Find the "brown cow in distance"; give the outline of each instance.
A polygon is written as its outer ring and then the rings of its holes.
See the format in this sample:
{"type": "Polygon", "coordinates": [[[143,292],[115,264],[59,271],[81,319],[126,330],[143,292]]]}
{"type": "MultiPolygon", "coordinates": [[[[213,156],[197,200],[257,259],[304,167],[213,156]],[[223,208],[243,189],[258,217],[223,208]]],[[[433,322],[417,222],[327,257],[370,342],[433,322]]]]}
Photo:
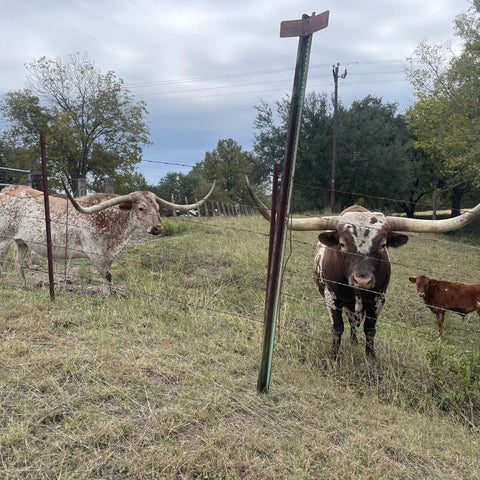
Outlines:
{"type": "Polygon", "coordinates": [[[409,281],[416,284],[418,294],[424,301],[427,307],[436,315],[437,323],[439,330],[439,336],[443,341],[443,324],[446,311],[451,311],[464,316],[469,313],[476,311],[480,317],[480,283],[468,283],[452,282],[433,279],[423,275],[415,277],[410,277],[409,281]]]}

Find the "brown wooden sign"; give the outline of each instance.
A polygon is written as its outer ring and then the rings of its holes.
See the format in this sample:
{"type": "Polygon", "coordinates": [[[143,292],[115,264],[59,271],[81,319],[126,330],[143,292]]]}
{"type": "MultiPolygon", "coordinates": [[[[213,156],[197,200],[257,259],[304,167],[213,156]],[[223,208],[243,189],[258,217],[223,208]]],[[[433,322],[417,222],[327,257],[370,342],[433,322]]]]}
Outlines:
{"type": "Polygon", "coordinates": [[[280,29],[280,37],[284,38],[289,37],[308,36],[319,30],[326,28],[328,26],[329,14],[328,10],[318,15],[313,14],[309,17],[305,15],[305,18],[299,20],[285,21],[281,22],[280,29]]]}

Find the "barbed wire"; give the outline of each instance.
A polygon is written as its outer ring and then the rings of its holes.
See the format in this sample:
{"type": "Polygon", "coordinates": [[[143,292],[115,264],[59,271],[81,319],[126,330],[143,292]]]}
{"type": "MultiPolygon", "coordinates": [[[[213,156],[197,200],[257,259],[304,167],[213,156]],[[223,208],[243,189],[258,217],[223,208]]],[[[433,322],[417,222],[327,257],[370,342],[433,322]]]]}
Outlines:
{"type": "MultiPolygon", "coordinates": [[[[285,272],[288,288],[288,275],[300,276],[312,284],[312,294],[302,293],[301,297],[283,292],[281,305],[285,304],[288,309],[289,302],[318,305],[319,313],[315,317],[315,323],[306,329],[297,327],[296,315],[287,312],[288,316],[279,325],[277,341],[281,347],[287,339],[283,340],[284,335],[293,335],[299,338],[301,342],[313,342],[321,346],[317,362],[328,364],[330,360],[329,353],[331,342],[331,325],[329,317],[325,312],[325,306],[319,295],[314,295],[313,272],[309,274],[295,269],[291,265],[285,272]]],[[[220,318],[229,318],[260,327],[263,323],[262,312],[262,305],[247,308],[241,303],[230,302],[221,308],[204,304],[201,299],[197,300],[187,294],[184,296],[178,295],[179,291],[164,292],[148,291],[128,287],[128,294],[181,309],[200,310],[220,318]],[[252,314],[247,311],[258,309],[258,314],[252,314]]],[[[391,326],[396,331],[401,330],[416,339],[420,337],[430,339],[436,335],[434,316],[430,321],[428,314],[422,317],[421,327],[426,326],[433,327],[428,331],[413,327],[402,321],[395,321],[384,318],[391,308],[393,313],[398,308],[387,303],[379,323],[391,326]]],[[[400,370],[405,374],[418,378],[429,374],[431,382],[441,389],[441,385],[437,383],[438,375],[433,367],[427,362],[413,364],[405,362],[406,355],[398,354],[391,358],[394,363],[384,367],[400,370]]],[[[390,350],[399,345],[404,349],[404,343],[392,336],[386,337],[380,333],[376,339],[377,349],[390,350]]],[[[222,277],[216,277],[200,271],[188,272],[201,280],[200,287],[208,289],[212,282],[221,281],[222,277]]],[[[389,292],[386,297],[426,309],[423,302],[389,292]]],[[[206,219],[202,221],[197,219],[191,223],[207,228],[218,228],[222,222],[215,222],[206,219]]],[[[264,295],[266,286],[256,281],[249,283],[249,288],[264,295]]],[[[122,258],[118,260],[128,267],[141,267],[141,260],[133,260],[122,258]]],[[[241,229],[228,225],[229,229],[258,234],[265,238],[269,236],[249,229],[241,229]]],[[[463,420],[478,430],[476,419],[463,415],[463,420]]],[[[244,286],[241,280],[233,278],[227,282],[235,288],[244,286]]],[[[474,336],[480,334],[476,324],[469,324],[469,330],[474,336]]],[[[179,247],[175,245],[175,252],[170,246],[167,253],[173,259],[179,247]]],[[[300,241],[296,246],[312,248],[312,244],[300,241]]],[[[287,355],[283,355],[283,361],[292,362],[296,361],[287,355]]],[[[150,244],[160,246],[160,241],[140,243],[141,245],[150,244]]],[[[253,266],[264,266],[265,262],[257,260],[253,266]]],[[[75,282],[80,276],[70,274],[71,281],[75,282]]],[[[350,362],[348,353],[344,353],[344,361],[350,362]]],[[[470,341],[472,349],[475,345],[473,337],[470,341]]],[[[31,270],[46,272],[46,270],[36,268],[31,270]]],[[[236,392],[229,392],[236,398],[236,392]]],[[[106,286],[102,281],[97,285],[106,286]]],[[[171,271],[172,263],[168,263],[171,271]]],[[[294,253],[299,253],[297,248],[294,253]]],[[[282,355],[281,349],[278,354],[282,355]]],[[[334,370],[331,375],[335,376],[334,370]]]]}
{"type": "MultiPolygon", "coordinates": [[[[227,226],[224,224],[216,224],[211,221],[203,222],[199,220],[188,220],[189,223],[211,227],[219,227],[223,229],[227,228],[230,229],[268,237],[267,233],[260,232],[253,230],[240,228],[233,226],[227,226]]],[[[307,278],[307,276],[311,282],[312,277],[312,273],[308,274],[290,269],[286,268],[285,273],[290,274],[307,278]]],[[[291,245],[295,243],[299,245],[305,245],[311,248],[315,246],[311,244],[312,243],[295,240],[291,236],[289,240],[291,245]]],[[[418,305],[424,305],[424,303],[418,301],[414,302],[410,299],[397,296],[396,299],[401,301],[415,303],[418,305]]],[[[73,251],[79,253],[88,254],[93,256],[98,254],[77,249],[73,249],[69,247],[67,251],[73,251]]],[[[395,262],[389,262],[395,265],[401,266],[405,268],[410,268],[413,266],[395,262]]],[[[304,298],[305,301],[318,302],[318,296],[308,298],[304,298]]],[[[78,228],[82,228],[82,226],[66,222],[64,226],[69,227],[74,226],[78,228]]],[[[208,280],[219,280],[216,278],[204,275],[202,276],[208,280]]],[[[422,272],[431,274],[433,271],[423,268],[422,272]]],[[[264,293],[265,289],[264,286],[259,286],[257,288],[264,293]]],[[[453,242],[446,242],[447,244],[458,246],[458,244],[453,242]]],[[[440,241],[437,239],[427,238],[428,241],[440,241]]],[[[38,217],[31,216],[31,219],[38,220],[38,217]]],[[[63,245],[59,246],[54,247],[66,248],[63,245]]],[[[44,243],[38,242],[39,245],[45,245],[44,243]]],[[[282,294],[288,298],[288,294],[282,294]]],[[[13,242],[14,238],[8,239],[13,242]]],[[[424,240],[425,240],[425,237],[420,237],[424,240]]],[[[9,238],[3,237],[4,240],[9,238]]],[[[391,293],[389,296],[393,298],[391,293]]]]}
{"type": "MultiPolygon", "coordinates": [[[[210,221],[204,222],[196,220],[188,222],[195,224],[210,227],[214,226],[253,234],[257,234],[265,237],[269,236],[264,233],[260,233],[254,230],[244,229],[232,226],[220,225],[213,225],[210,221]]],[[[302,271],[295,270],[291,268],[285,268],[285,275],[292,275],[300,277],[313,284],[312,279],[314,279],[313,271],[308,274],[302,271]]],[[[414,300],[389,293],[387,297],[406,302],[423,306],[423,302],[414,300]]],[[[319,295],[309,297],[304,295],[301,300],[311,302],[319,302],[319,295]]],[[[195,276],[209,280],[218,281],[218,278],[196,272],[195,276]]],[[[122,262],[128,263],[130,267],[141,267],[140,263],[122,259],[122,262]]],[[[90,252],[86,252],[82,250],[69,248],[68,251],[73,251],[79,253],[87,253],[92,256],[100,254],[90,252]]],[[[390,263],[407,268],[411,268],[413,266],[391,261],[390,263]]],[[[294,296],[284,292],[283,291],[282,295],[292,300],[299,300],[294,296]]],[[[421,272],[432,274],[432,269],[420,268],[421,272]]],[[[265,292],[265,285],[254,285],[260,291],[265,292]]],[[[265,267],[265,262],[257,262],[255,266],[265,267]]],[[[303,245],[308,245],[310,248],[312,245],[305,242],[297,242],[303,245]]],[[[334,282],[329,280],[329,283],[336,283],[340,285],[347,285],[340,282],[334,282]]],[[[178,246],[175,246],[175,253],[178,253],[178,246]]],[[[44,243],[36,242],[39,245],[45,245],[44,243]]],[[[446,310],[456,314],[456,312],[446,309],[446,310]]],[[[15,238],[8,238],[13,242],[15,238]]],[[[143,245],[147,244],[152,242],[144,242],[143,245]]],[[[60,247],[54,244],[54,247],[58,248],[60,247]]],[[[32,270],[38,271],[38,267],[32,270]]],[[[375,293],[383,294],[383,292],[377,292],[375,293]]],[[[4,239],[7,237],[1,237],[4,239]]]]}

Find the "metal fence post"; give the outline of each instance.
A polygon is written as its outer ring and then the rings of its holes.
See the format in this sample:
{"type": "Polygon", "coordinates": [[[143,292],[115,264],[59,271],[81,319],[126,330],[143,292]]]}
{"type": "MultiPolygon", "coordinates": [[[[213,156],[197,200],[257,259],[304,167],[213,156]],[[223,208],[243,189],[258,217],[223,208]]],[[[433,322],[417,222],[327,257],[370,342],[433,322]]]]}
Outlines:
{"type": "Polygon", "coordinates": [[[292,97],[290,108],[286,145],[278,203],[278,211],[276,215],[272,212],[270,221],[275,223],[271,228],[275,231],[269,261],[268,281],[265,304],[264,331],[259,374],[257,384],[257,391],[264,393],[268,392],[272,362],[276,320],[279,306],[282,272],[286,239],[286,224],[290,210],[290,204],[293,185],[292,179],[295,170],[296,156],[299,138],[300,126],[306,83],[311,45],[313,32],[327,27],[330,12],[326,11],[316,17],[313,13],[311,17],[304,14],[301,20],[282,22],[280,33],[281,37],[300,36],[299,41],[292,97]]]}
{"type": "Polygon", "coordinates": [[[51,224],[50,221],[49,195],[46,163],[45,140],[44,132],[40,132],[40,141],[42,165],[43,181],[44,204],[47,247],[47,255],[48,265],[50,300],[55,301],[54,282],[53,257],[52,252],[51,224]]]}

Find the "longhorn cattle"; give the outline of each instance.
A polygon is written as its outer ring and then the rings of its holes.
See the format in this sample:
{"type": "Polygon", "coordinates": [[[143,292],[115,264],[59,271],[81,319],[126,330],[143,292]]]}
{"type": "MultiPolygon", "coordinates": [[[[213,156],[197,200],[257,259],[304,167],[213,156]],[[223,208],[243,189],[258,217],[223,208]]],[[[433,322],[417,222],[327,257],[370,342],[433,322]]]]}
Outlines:
{"type": "Polygon", "coordinates": [[[437,323],[439,330],[439,338],[443,341],[443,329],[444,319],[446,311],[451,311],[463,316],[474,311],[480,316],[480,283],[468,283],[454,282],[432,279],[424,275],[414,277],[410,277],[409,281],[416,284],[418,294],[424,301],[426,305],[436,316],[437,323]]]}
{"type": "MultiPolygon", "coordinates": [[[[85,257],[89,258],[102,277],[111,283],[112,279],[111,267],[112,263],[126,245],[133,232],[141,228],[153,236],[163,233],[158,205],[182,211],[200,207],[211,194],[216,183],[201,201],[187,205],[177,205],[164,200],[149,191],[139,191],[121,196],[113,194],[93,194],[74,199],[66,188],[67,193],[74,208],[68,208],[70,202],[65,198],[50,196],[49,201],[51,224],[52,250],[54,258],[68,258],[85,257]]],[[[15,261],[21,278],[25,284],[23,262],[29,249],[43,256],[47,256],[44,197],[43,192],[24,186],[14,185],[0,191],[0,267],[10,246],[15,241],[17,248],[15,261]]]]}
{"type": "MultiPolygon", "coordinates": [[[[443,220],[425,220],[386,216],[382,213],[372,212],[360,206],[349,207],[337,216],[314,217],[299,219],[291,218],[286,222],[289,230],[322,231],[319,236],[313,264],[314,279],[317,289],[324,298],[332,325],[333,336],[332,355],[336,361],[344,330],[343,309],[346,313],[351,327],[351,338],[353,343],[357,342],[356,329],[363,320],[366,339],[365,353],[368,360],[375,364],[376,360],[374,341],[376,330],[376,323],[385,301],[385,294],[389,283],[391,270],[387,248],[403,246],[408,240],[408,236],[396,232],[443,232],[457,229],[472,222],[480,213],[480,204],[469,212],[457,217],[443,220]]],[[[270,220],[270,212],[256,195],[247,178],[247,188],[265,219],[270,220]]]]}

